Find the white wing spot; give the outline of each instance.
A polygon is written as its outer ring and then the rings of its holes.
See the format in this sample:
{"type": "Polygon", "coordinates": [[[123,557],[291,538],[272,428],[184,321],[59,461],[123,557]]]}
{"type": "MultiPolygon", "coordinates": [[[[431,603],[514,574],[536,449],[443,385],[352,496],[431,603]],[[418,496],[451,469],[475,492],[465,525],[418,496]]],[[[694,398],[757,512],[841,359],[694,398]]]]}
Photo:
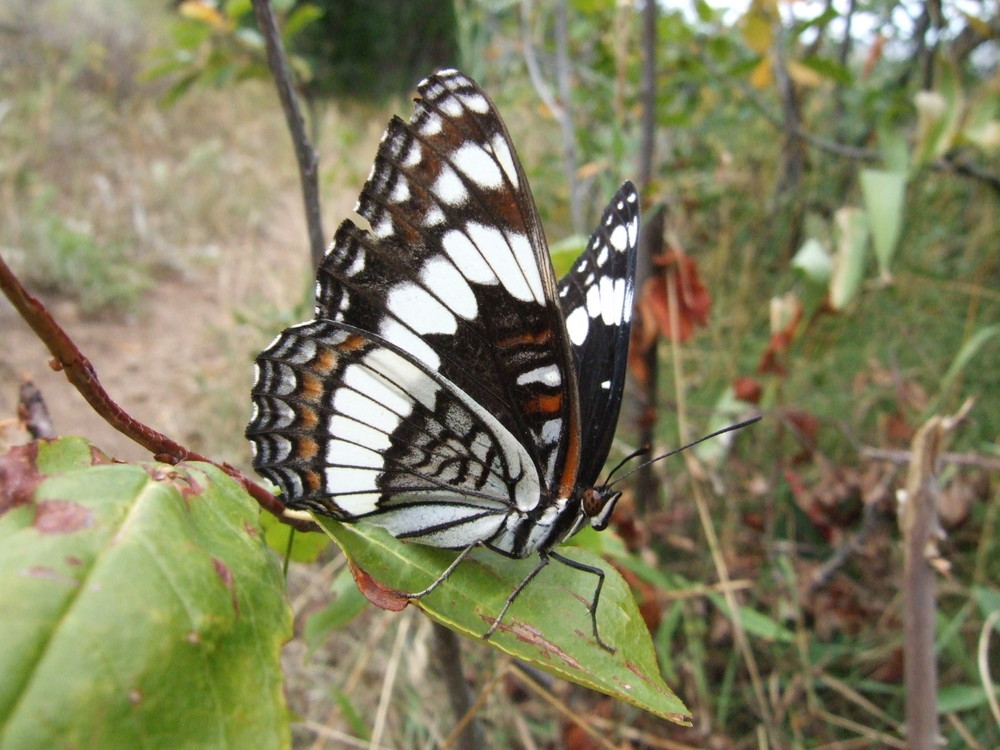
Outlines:
{"type": "Polygon", "coordinates": [[[431,227],[444,223],[445,217],[439,206],[433,205],[424,216],[423,220],[424,226],[431,227]]]}
{"type": "Polygon", "coordinates": [[[425,285],[456,314],[467,320],[473,320],[478,312],[478,304],[475,296],[468,282],[451,262],[439,256],[428,260],[421,269],[420,276],[425,285]]]}
{"type": "MultiPolygon", "coordinates": [[[[532,291],[525,276],[525,272],[518,262],[517,251],[498,228],[469,221],[466,227],[467,234],[482,256],[489,264],[502,285],[516,298],[523,301],[531,301],[533,297],[532,291]]],[[[532,268],[537,275],[537,269],[532,258],[532,268]]],[[[516,235],[526,244],[528,240],[520,235],[516,235]]]]}
{"type": "Polygon", "coordinates": [[[617,251],[622,252],[628,248],[629,244],[629,234],[627,228],[623,225],[618,225],[611,233],[609,240],[611,244],[617,251]]]}
{"type": "Polygon", "coordinates": [[[412,141],[407,152],[401,163],[401,166],[407,169],[413,168],[421,162],[422,156],[420,145],[417,141],[412,141]]]}
{"type": "Polygon", "coordinates": [[[395,185],[390,195],[390,200],[395,203],[400,203],[404,202],[410,198],[410,191],[406,180],[400,176],[395,185]]]}
{"type": "Polygon", "coordinates": [[[489,109],[488,101],[480,93],[475,92],[471,93],[465,93],[460,95],[461,100],[468,109],[481,114],[485,114],[489,109]]]}
{"type": "Polygon", "coordinates": [[[468,201],[468,193],[460,177],[454,170],[447,166],[445,166],[440,173],[432,188],[432,192],[444,203],[450,205],[459,205],[468,201]]]}
{"type": "Polygon", "coordinates": [[[587,337],[589,326],[589,316],[586,309],[582,306],[573,310],[565,319],[566,329],[571,341],[574,345],[579,346],[583,344],[587,337]]]}
{"type": "MultiPolygon", "coordinates": [[[[394,319],[386,319],[381,324],[379,333],[384,338],[402,349],[429,368],[436,371],[440,368],[440,358],[427,342],[405,325],[394,319]]],[[[432,383],[419,369],[388,350],[376,350],[365,357],[365,362],[383,351],[390,353],[400,364],[395,368],[404,370],[407,381],[406,390],[431,408],[434,400],[431,396],[430,406],[426,400],[428,392],[418,393],[412,390],[411,382],[427,381],[423,384],[432,383]]]]}
{"type": "MultiPolygon", "coordinates": [[[[586,300],[586,307],[588,315],[593,318],[598,318],[601,314],[601,303],[602,289],[597,285],[592,285],[587,289],[586,300]]],[[[607,278],[602,277],[601,282],[603,283],[607,278]]]]}
{"type": "Polygon", "coordinates": [[[394,287],[389,292],[387,299],[387,308],[401,320],[405,321],[419,334],[439,333],[454,334],[457,329],[457,321],[453,313],[425,289],[411,282],[407,282],[394,287]]]}
{"type": "Polygon", "coordinates": [[[519,385],[523,385],[536,382],[552,387],[557,387],[561,384],[562,380],[559,369],[554,365],[548,365],[523,373],[517,377],[516,382],[519,385]]]}
{"type": "Polygon", "coordinates": [[[503,183],[503,179],[500,169],[494,159],[481,147],[474,143],[466,143],[453,154],[452,161],[458,170],[485,189],[499,189],[503,183]]]}
{"type": "Polygon", "coordinates": [[[419,126],[419,133],[426,137],[438,135],[442,130],[443,122],[440,116],[431,112],[419,126]]]}
{"type": "Polygon", "coordinates": [[[449,230],[443,237],[441,241],[446,253],[462,274],[471,282],[486,285],[493,285],[499,281],[492,269],[486,262],[479,249],[466,234],[458,230],[449,230]]]}
{"type": "Polygon", "coordinates": [[[372,233],[376,238],[383,239],[390,236],[394,233],[393,224],[391,218],[387,213],[383,213],[372,227],[372,233]]]}
{"type": "Polygon", "coordinates": [[[527,237],[521,234],[511,234],[508,239],[516,261],[524,273],[534,299],[540,304],[545,304],[545,297],[540,273],[533,249],[527,237]]]}
{"type": "Polygon", "coordinates": [[[514,189],[519,189],[519,184],[517,172],[513,155],[509,146],[502,133],[497,133],[489,143],[497,160],[510,181],[514,189]]]}
{"type": "Polygon", "coordinates": [[[603,244],[596,260],[597,267],[603,267],[606,263],[609,257],[608,245],[603,244]]]}
{"type": "Polygon", "coordinates": [[[452,96],[439,100],[438,105],[445,114],[452,118],[459,118],[464,112],[461,101],[457,98],[452,96]]]}

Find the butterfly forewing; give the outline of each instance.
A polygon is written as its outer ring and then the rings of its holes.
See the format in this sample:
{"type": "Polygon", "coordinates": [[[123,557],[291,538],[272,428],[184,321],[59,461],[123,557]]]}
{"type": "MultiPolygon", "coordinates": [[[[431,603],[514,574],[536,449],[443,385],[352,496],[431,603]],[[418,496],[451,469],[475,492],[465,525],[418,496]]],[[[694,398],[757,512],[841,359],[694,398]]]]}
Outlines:
{"type": "Polygon", "coordinates": [[[422,82],[416,110],[409,124],[393,118],[380,146],[371,175],[362,192],[357,211],[372,227],[369,233],[348,220],[340,228],[318,274],[317,318],[333,319],[364,329],[394,344],[470,394],[523,444],[549,487],[571,485],[578,461],[577,396],[561,312],[556,301],[553,275],[536,210],[519,163],[499,115],[485,93],[471,80],[454,71],[444,71],[422,82]]]}
{"type": "Polygon", "coordinates": [[[558,298],[565,316],[566,326],[571,344],[579,391],[583,451],[577,479],[578,487],[593,487],[609,452],[617,421],[624,385],[633,301],[639,214],[638,196],[633,185],[627,182],[623,185],[607,207],[585,250],[559,283],[558,298]]]}

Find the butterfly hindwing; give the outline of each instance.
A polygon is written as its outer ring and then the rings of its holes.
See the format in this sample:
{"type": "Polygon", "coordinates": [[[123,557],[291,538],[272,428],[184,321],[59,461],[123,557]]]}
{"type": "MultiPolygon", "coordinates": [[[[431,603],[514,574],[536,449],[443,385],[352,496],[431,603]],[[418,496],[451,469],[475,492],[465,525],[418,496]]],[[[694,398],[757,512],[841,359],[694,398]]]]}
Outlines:
{"type": "Polygon", "coordinates": [[[258,373],[253,393],[256,412],[247,433],[255,446],[255,465],[260,473],[285,489],[288,504],[347,521],[368,519],[399,537],[415,536],[430,545],[459,549],[499,534],[512,507],[510,498],[530,498],[534,503],[540,495],[539,479],[524,448],[496,419],[456,386],[391,343],[343,323],[321,320],[287,328],[258,358],[258,373]]]}
{"type": "Polygon", "coordinates": [[[582,454],[577,484],[584,487],[594,486],[609,452],[619,412],[624,385],[633,301],[639,214],[638,196],[633,185],[626,181],[608,205],[585,250],[559,283],[558,299],[565,315],[566,326],[571,344],[579,391],[582,441],[586,448],[582,454]]]}

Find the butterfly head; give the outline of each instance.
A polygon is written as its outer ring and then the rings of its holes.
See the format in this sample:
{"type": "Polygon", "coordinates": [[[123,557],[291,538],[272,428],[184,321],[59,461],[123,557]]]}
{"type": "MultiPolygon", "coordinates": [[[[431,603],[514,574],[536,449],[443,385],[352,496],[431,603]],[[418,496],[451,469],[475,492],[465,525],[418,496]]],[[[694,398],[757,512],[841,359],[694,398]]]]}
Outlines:
{"type": "Polygon", "coordinates": [[[610,489],[607,485],[596,488],[591,488],[584,490],[581,496],[581,507],[585,516],[589,519],[591,526],[598,531],[603,531],[608,525],[615,506],[623,492],[610,489]]]}

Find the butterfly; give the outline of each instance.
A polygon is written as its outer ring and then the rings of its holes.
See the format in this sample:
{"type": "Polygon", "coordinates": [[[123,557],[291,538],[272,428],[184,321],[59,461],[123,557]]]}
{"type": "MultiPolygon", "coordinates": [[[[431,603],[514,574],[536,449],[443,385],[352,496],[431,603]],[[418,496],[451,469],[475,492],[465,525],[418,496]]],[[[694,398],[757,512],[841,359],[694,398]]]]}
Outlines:
{"type": "Polygon", "coordinates": [[[484,638],[490,636],[525,585],[552,559],[598,577],[590,612],[596,641],[613,651],[599,636],[596,613],[605,572],[557,553],[556,546],[587,524],[603,530],[621,493],[596,482],[610,450],[623,393],[633,300],[640,203],[634,186],[626,181],[608,204],[584,251],[557,283],[534,200],[505,125],[487,94],[472,80],[456,70],[443,70],[420,82],[412,120],[391,119],[355,209],[368,228],[347,219],[340,226],[317,272],[315,319],[285,329],[256,359],[252,418],[246,430],[257,471],[279,487],[285,506],[351,522],[364,521],[384,528],[401,539],[462,552],[427,590],[407,595],[415,599],[432,591],[473,549],[482,546],[513,559],[538,554],[540,562],[511,595],[484,638]]]}

